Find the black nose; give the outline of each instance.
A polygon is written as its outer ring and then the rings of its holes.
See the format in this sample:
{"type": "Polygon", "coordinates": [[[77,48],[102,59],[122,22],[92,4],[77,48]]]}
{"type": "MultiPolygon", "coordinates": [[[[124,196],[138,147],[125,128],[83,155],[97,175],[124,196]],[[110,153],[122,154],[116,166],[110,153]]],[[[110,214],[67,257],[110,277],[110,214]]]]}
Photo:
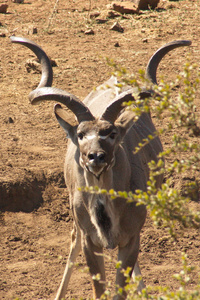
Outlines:
{"type": "Polygon", "coordinates": [[[105,161],[105,153],[103,152],[90,152],[88,155],[89,162],[92,163],[98,163],[96,164],[100,163],[104,163],[105,161]]]}

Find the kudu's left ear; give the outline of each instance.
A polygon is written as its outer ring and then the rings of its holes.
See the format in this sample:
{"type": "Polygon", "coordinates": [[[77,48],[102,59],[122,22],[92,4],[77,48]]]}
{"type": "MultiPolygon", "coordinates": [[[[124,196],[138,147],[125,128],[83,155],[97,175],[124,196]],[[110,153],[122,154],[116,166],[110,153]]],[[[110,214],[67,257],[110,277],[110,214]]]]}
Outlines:
{"type": "Polygon", "coordinates": [[[135,112],[131,111],[125,110],[117,119],[115,122],[115,126],[119,129],[122,139],[123,138],[134,123],[136,119],[136,115],[135,112]]]}
{"type": "Polygon", "coordinates": [[[60,104],[56,104],[54,107],[54,112],[57,119],[60,125],[65,131],[67,133],[67,137],[71,139],[75,144],[77,144],[77,140],[76,135],[78,123],[75,117],[72,113],[71,111],[67,111],[62,108],[60,104]]]}

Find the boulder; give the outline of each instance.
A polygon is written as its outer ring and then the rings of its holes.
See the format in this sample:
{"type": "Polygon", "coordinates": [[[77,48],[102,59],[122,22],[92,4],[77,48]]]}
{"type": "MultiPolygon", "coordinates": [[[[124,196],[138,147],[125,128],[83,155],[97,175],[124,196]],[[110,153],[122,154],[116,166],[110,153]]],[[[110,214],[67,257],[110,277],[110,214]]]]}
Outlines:
{"type": "Polygon", "coordinates": [[[127,1],[123,2],[117,1],[112,2],[111,5],[108,6],[109,9],[112,9],[122,14],[134,14],[139,12],[139,10],[146,10],[150,8],[152,9],[156,8],[159,2],[159,0],[133,0],[131,1],[127,1]]]}
{"type": "Polygon", "coordinates": [[[124,32],[124,28],[117,22],[116,22],[111,26],[110,30],[112,30],[123,33],[124,32]]]}
{"type": "Polygon", "coordinates": [[[160,0],[132,0],[134,4],[135,3],[137,5],[138,9],[142,10],[146,10],[150,8],[153,9],[155,9],[157,6],[160,0]]]}
{"type": "Polygon", "coordinates": [[[6,13],[7,11],[8,5],[6,4],[0,4],[0,13],[6,13]]]}
{"type": "Polygon", "coordinates": [[[112,3],[108,8],[112,9],[122,14],[133,14],[138,13],[138,10],[137,5],[136,5],[132,2],[128,1],[130,2],[123,2],[115,1],[117,2],[112,2],[112,3]]]}

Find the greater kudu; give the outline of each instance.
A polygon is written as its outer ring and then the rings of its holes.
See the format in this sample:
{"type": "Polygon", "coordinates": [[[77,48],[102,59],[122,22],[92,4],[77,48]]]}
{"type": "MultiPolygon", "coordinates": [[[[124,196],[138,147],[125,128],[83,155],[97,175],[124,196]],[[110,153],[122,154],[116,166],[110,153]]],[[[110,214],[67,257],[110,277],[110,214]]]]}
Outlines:
{"type": "MultiPolygon", "coordinates": [[[[120,191],[134,191],[138,189],[146,191],[149,174],[148,162],[152,160],[157,161],[157,155],[163,150],[160,140],[157,136],[137,153],[133,153],[134,149],[142,140],[155,133],[155,128],[151,119],[150,114],[144,113],[136,121],[134,111],[126,110],[123,105],[124,101],[134,100],[132,87],[128,86],[120,90],[117,86],[117,79],[113,77],[93,91],[81,102],[77,97],[65,91],[52,87],[53,74],[50,62],[44,51],[35,43],[25,38],[11,37],[12,42],[21,44],[31,49],[40,60],[42,68],[42,78],[37,88],[30,93],[29,97],[32,104],[45,100],[55,100],[65,105],[75,114],[77,121],[75,125],[70,124],[68,114],[59,104],[55,104],[55,114],[58,121],[66,132],[71,141],[68,145],[64,169],[64,174],[70,197],[70,203],[74,219],[74,227],[72,234],[71,249],[61,284],[56,297],[57,300],[65,296],[68,284],[76,257],[81,249],[81,241],[89,270],[92,275],[100,274],[101,281],[93,279],[94,298],[100,298],[105,290],[105,279],[104,260],[102,254],[104,248],[113,248],[118,247],[118,258],[121,262],[121,268],[117,270],[116,282],[117,286],[124,287],[125,283],[125,278],[121,270],[130,267],[132,276],[140,274],[139,266],[137,261],[139,249],[140,232],[146,217],[146,207],[142,205],[137,206],[136,203],[129,203],[123,198],[111,199],[103,194],[91,194],[77,188],[84,187],[97,186],[102,189],[120,191]]],[[[176,47],[190,45],[190,41],[179,40],[169,43],[159,49],[149,60],[146,70],[146,78],[151,82],[152,86],[157,84],[156,77],[156,71],[159,63],[165,54],[176,47]]],[[[139,93],[140,98],[150,97],[153,91],[143,88],[139,93]]],[[[156,178],[158,189],[162,182],[162,174],[156,178]]],[[[117,295],[115,299],[121,299],[125,297],[125,291],[122,295],[117,295]]],[[[145,286],[141,280],[138,289],[140,290],[145,286]]]]}

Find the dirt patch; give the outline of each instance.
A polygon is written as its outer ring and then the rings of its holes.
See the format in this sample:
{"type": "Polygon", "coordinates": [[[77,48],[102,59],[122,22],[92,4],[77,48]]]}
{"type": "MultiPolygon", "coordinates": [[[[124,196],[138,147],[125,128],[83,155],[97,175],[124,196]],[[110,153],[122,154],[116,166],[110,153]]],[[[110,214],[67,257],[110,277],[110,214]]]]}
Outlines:
{"type": "Polygon", "coordinates": [[[3,211],[8,210],[6,211],[11,211],[15,212],[20,211],[30,212],[34,209],[39,207],[42,203],[43,202],[42,193],[42,189],[41,184],[43,187],[43,182],[39,182],[36,177],[34,178],[31,176],[33,178],[29,179],[28,177],[22,178],[21,179],[15,182],[2,182],[0,188],[1,199],[0,208],[3,211]]]}
{"type": "Polygon", "coordinates": [[[0,207],[1,211],[9,211],[16,212],[21,211],[26,212],[30,212],[38,208],[43,204],[44,200],[50,192],[51,186],[54,185],[58,188],[65,188],[64,175],[62,171],[58,171],[54,170],[53,174],[45,174],[41,169],[36,173],[30,170],[21,169],[20,175],[17,180],[13,181],[13,179],[2,181],[0,183],[0,196],[1,194],[0,203],[0,207]]]}
{"type": "MultiPolygon", "coordinates": [[[[105,62],[105,57],[111,58],[131,72],[137,72],[140,68],[144,69],[149,58],[159,47],[170,41],[180,39],[192,39],[192,47],[178,49],[168,54],[159,67],[158,80],[162,77],[168,82],[175,79],[178,73],[182,71],[188,55],[192,63],[199,64],[200,50],[200,25],[198,1],[192,0],[174,1],[160,0],[157,10],[145,11],[140,14],[120,16],[116,14],[106,14],[106,5],[112,2],[104,0],[96,1],[59,1],[54,11],[55,1],[45,0],[26,1],[22,4],[10,2],[6,14],[0,14],[0,39],[1,43],[0,66],[0,203],[2,211],[0,215],[0,234],[1,238],[0,255],[1,266],[0,277],[0,299],[53,299],[62,277],[70,245],[70,232],[72,228],[72,218],[69,206],[67,190],[64,185],[63,172],[64,155],[67,145],[65,134],[59,127],[53,113],[53,105],[49,103],[33,107],[28,102],[28,93],[37,86],[40,78],[37,68],[27,70],[27,64],[34,59],[34,55],[27,49],[18,45],[10,44],[9,35],[23,36],[31,39],[41,45],[54,62],[54,86],[69,91],[82,99],[95,87],[109,78],[112,70],[105,62]],[[90,18],[90,13],[95,14],[101,11],[105,22],[96,21],[90,18]],[[118,21],[124,32],[110,31],[111,26],[118,21]],[[89,35],[84,33],[91,29],[94,33],[89,35]]],[[[200,249],[199,232],[195,230],[186,230],[178,236],[177,242],[171,241],[165,230],[154,227],[149,217],[142,232],[141,241],[140,263],[145,282],[154,286],[161,284],[169,286],[173,290],[177,288],[177,282],[171,276],[181,270],[181,251],[186,251],[191,265],[200,266],[200,249]]],[[[86,266],[84,258],[81,253],[78,259],[79,266],[73,274],[66,299],[92,298],[90,276],[80,270],[86,266]]],[[[114,283],[116,251],[105,252],[112,256],[113,262],[106,261],[107,278],[114,283]]],[[[185,179],[174,173],[173,178],[173,186],[182,189],[185,179]]],[[[169,119],[168,114],[161,120],[153,119],[158,128],[166,125],[169,119]]],[[[162,139],[164,147],[169,147],[171,143],[171,136],[168,132],[162,139]]],[[[195,272],[187,288],[191,288],[196,284],[198,276],[195,272]]],[[[200,119],[199,90],[196,99],[196,112],[200,119]]],[[[198,141],[198,137],[191,136],[189,142],[198,141]]],[[[199,211],[199,202],[191,203],[199,211]]],[[[195,180],[188,174],[189,180],[195,180]]]]}

